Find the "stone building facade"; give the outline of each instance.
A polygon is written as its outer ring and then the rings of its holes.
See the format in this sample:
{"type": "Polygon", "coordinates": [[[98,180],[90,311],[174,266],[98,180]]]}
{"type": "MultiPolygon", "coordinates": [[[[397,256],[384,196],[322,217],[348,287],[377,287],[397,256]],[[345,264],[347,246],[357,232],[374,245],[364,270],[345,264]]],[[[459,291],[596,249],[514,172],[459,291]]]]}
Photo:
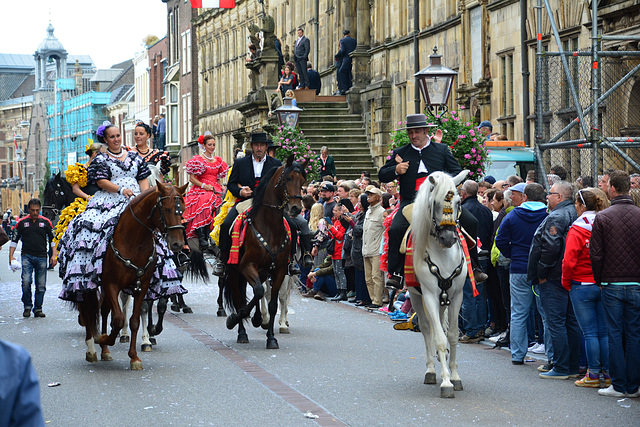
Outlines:
{"type": "MultiPolygon", "coordinates": [[[[329,95],[336,90],[334,58],[343,29],[349,29],[358,42],[353,57],[354,85],[347,95],[350,109],[365,119],[371,153],[378,165],[383,163],[391,132],[406,115],[415,112],[416,97],[415,72],[429,65],[429,56],[436,45],[444,65],[458,72],[449,103],[450,110],[462,106],[467,119],[490,120],[496,130],[511,140],[523,140],[529,145],[533,145],[535,132],[536,0],[423,0],[419,1],[407,0],[264,0],[264,11],[274,19],[276,36],[281,40],[285,60],[292,58],[297,28],[302,27],[312,43],[310,60],[322,77],[322,95],[329,95]],[[419,59],[415,61],[414,39],[418,45],[419,59]]],[[[201,128],[210,130],[218,136],[219,153],[229,162],[236,136],[261,123],[248,123],[238,109],[251,91],[248,71],[245,66],[250,24],[260,25],[263,6],[256,0],[237,0],[235,9],[199,10],[194,22],[198,53],[199,120],[201,128]]],[[[569,0],[550,0],[552,9],[557,10],[562,41],[566,49],[575,50],[590,47],[590,11],[587,3],[569,0]]],[[[629,16],[638,16],[639,0],[608,0],[601,2],[604,15],[603,28],[637,32],[637,22],[629,16]]],[[[546,50],[557,51],[546,12],[542,20],[542,37],[546,50]]],[[[424,101],[419,98],[420,110],[425,108],[424,101]]]]}

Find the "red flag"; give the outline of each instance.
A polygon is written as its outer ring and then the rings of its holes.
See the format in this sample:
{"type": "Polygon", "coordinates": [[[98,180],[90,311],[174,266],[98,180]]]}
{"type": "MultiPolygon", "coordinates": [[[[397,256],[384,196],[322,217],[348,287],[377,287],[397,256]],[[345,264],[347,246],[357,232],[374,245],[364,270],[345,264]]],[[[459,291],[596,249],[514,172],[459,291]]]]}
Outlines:
{"type": "Polygon", "coordinates": [[[14,134],[14,147],[16,151],[18,147],[17,146],[17,141],[15,133],[14,134]]]}
{"type": "Polygon", "coordinates": [[[191,0],[191,4],[193,8],[235,8],[235,0],[191,0]]]}

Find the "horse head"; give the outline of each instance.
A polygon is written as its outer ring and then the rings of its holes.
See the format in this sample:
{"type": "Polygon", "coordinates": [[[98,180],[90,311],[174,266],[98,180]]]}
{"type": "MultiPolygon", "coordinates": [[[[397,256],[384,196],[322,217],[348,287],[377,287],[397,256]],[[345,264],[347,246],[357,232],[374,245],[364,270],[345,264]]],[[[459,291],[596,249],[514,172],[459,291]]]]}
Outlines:
{"type": "Polygon", "coordinates": [[[468,173],[468,171],[463,171],[454,178],[443,172],[435,172],[429,175],[427,187],[429,202],[426,208],[427,218],[431,218],[429,234],[437,239],[438,243],[444,248],[451,248],[459,239],[457,228],[458,220],[460,213],[460,198],[456,189],[456,182],[461,182],[468,173]]]}
{"type": "Polygon", "coordinates": [[[294,161],[294,155],[290,155],[288,158],[281,176],[285,191],[287,203],[286,208],[290,216],[297,216],[302,210],[302,187],[306,182],[306,175],[305,171],[308,163],[308,160],[301,164],[294,161]]]}
{"type": "Polygon", "coordinates": [[[184,236],[183,213],[185,204],[184,197],[188,183],[180,187],[176,187],[170,184],[158,183],[157,188],[159,193],[156,204],[151,214],[153,225],[164,235],[169,248],[175,253],[181,252],[185,244],[184,236]],[[154,214],[157,210],[158,214],[154,214]]]}
{"type": "Polygon", "coordinates": [[[75,198],[71,184],[69,184],[59,171],[51,177],[46,183],[43,196],[43,215],[53,221],[56,215],[65,207],[72,203],[75,198]]]}

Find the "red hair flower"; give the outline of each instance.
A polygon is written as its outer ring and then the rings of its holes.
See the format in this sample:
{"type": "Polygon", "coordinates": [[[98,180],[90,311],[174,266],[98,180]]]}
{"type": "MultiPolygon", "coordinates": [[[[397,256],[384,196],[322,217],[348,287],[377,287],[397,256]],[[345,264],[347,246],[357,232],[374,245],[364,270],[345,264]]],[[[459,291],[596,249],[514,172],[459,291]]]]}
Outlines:
{"type": "Polygon", "coordinates": [[[204,135],[200,135],[198,138],[198,142],[199,144],[203,144],[204,140],[204,135]]]}

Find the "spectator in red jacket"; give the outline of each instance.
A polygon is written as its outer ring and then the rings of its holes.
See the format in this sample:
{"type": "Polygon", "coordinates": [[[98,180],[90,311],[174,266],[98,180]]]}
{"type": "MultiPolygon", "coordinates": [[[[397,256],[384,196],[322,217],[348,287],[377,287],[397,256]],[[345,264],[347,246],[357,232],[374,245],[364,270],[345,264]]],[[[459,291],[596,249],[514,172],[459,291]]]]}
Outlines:
{"type": "Polygon", "coordinates": [[[585,339],[588,370],[584,378],[575,381],[576,386],[599,388],[601,375],[607,387],[611,385],[611,379],[609,375],[609,349],[606,322],[604,316],[604,309],[601,290],[595,283],[589,253],[589,245],[593,223],[597,213],[607,208],[609,204],[606,193],[597,188],[586,188],[578,191],[575,197],[575,205],[578,217],[573,223],[567,235],[562,270],[562,283],[564,288],[570,292],[570,297],[578,323],[583,333],[585,339]]]}
{"type": "Polygon", "coordinates": [[[331,218],[326,218],[327,222],[331,225],[328,229],[330,235],[334,241],[334,250],[332,256],[332,260],[335,279],[338,292],[336,297],[340,296],[346,300],[347,286],[346,276],[343,267],[342,255],[343,241],[346,229],[348,225],[347,219],[342,219],[344,215],[342,205],[336,204],[332,209],[333,217],[331,218]]]}

